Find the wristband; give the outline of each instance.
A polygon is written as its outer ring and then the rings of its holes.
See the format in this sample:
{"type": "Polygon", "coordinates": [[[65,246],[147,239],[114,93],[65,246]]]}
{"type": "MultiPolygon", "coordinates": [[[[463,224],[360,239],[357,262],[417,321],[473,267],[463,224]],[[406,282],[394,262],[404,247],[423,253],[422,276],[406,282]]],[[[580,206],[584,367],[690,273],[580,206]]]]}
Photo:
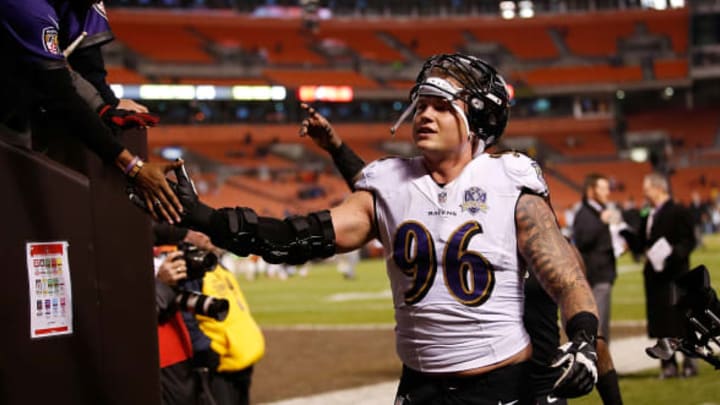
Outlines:
{"type": "Polygon", "coordinates": [[[133,157],[126,167],[125,166],[124,173],[125,175],[129,175],[130,172],[140,159],[138,156],[134,156],[136,157],[133,157]]]}
{"type": "Polygon", "coordinates": [[[137,158],[139,159],[135,162],[135,164],[127,174],[127,175],[130,179],[134,179],[143,167],[144,163],[141,159],[137,158]]]}
{"type": "Polygon", "coordinates": [[[330,152],[334,163],[337,168],[346,182],[350,189],[354,191],[354,183],[353,181],[356,175],[361,172],[365,165],[365,163],[351,148],[350,149],[344,141],[338,148],[333,148],[330,152]]]}
{"type": "Polygon", "coordinates": [[[574,315],[567,323],[565,328],[568,339],[572,339],[578,333],[584,331],[589,338],[595,340],[597,334],[599,321],[595,315],[587,311],[583,311],[574,315]]]}

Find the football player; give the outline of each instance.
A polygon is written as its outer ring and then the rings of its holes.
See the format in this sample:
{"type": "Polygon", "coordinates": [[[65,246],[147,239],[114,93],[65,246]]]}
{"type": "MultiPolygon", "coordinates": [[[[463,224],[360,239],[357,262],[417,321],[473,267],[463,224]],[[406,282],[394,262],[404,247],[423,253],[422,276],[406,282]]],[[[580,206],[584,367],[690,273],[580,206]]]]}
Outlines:
{"type": "MultiPolygon", "coordinates": [[[[558,308],[556,304],[540,285],[531,272],[524,285],[525,302],[523,320],[532,344],[533,352],[530,364],[528,390],[536,405],[566,405],[568,400],[553,395],[553,386],[563,370],[551,367],[560,339],[557,318],[558,308]]],[[[340,137],[327,120],[313,108],[304,103],[300,106],[309,116],[301,123],[300,136],[308,136],[331,156],[336,167],[352,190],[364,167],[365,163],[340,137]]],[[[619,405],[623,403],[615,370],[607,344],[598,336],[597,344],[598,362],[598,375],[597,389],[605,405],[619,405]]]]}
{"type": "Polygon", "coordinates": [[[200,202],[185,171],[178,169],[176,192],[185,209],[182,223],[208,234],[216,244],[242,255],[257,253],[270,262],[297,263],[359,248],[375,237],[383,243],[395,310],[397,352],[404,365],[395,404],[481,404],[528,403],[525,384],[532,349],[522,321],[524,270],[529,266],[544,288],[559,305],[570,341],[559,348],[554,364],[561,372],[554,385],[556,396],[571,397],[587,394],[597,381],[595,338],[597,334],[597,309],[577,256],[561,234],[547,200],[548,190],[537,164],[524,155],[513,153],[494,155],[483,152],[502,135],[507,122],[509,107],[505,82],[493,67],[474,57],[455,54],[430,57],[425,63],[410,94],[411,105],[401,119],[413,112],[413,139],[422,156],[414,158],[385,158],[366,165],[354,185],[355,190],[343,203],[333,209],[282,220],[257,216],[251,208],[241,207],[215,210],[200,202]]]}

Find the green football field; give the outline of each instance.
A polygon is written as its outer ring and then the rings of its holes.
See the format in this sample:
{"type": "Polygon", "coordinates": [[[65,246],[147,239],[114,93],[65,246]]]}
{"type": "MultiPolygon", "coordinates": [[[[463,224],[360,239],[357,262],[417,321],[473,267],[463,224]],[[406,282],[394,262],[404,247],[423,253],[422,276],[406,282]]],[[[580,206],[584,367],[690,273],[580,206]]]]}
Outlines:
{"type": "MultiPolygon", "coordinates": [[[[344,280],[333,263],[313,264],[307,277],[296,276],[283,280],[260,277],[253,282],[240,278],[240,283],[247,297],[255,318],[263,327],[287,325],[354,325],[383,324],[392,325],[393,321],[389,285],[382,260],[367,260],[358,265],[356,280],[344,280]]],[[[658,380],[656,369],[621,376],[620,382],[625,404],[686,404],[701,405],[720,404],[720,373],[702,362],[700,375],[696,378],[686,379],[658,380]]],[[[641,264],[635,263],[626,255],[620,259],[620,273],[613,291],[613,302],[612,321],[645,321],[644,291],[642,280],[641,264]]],[[[705,237],[705,248],[696,249],[692,257],[692,265],[704,264],[710,269],[712,282],[716,289],[720,284],[720,236],[705,237]]],[[[598,404],[602,402],[594,391],[590,396],[570,402],[574,404],[598,404]]]]}
{"type": "MultiPolygon", "coordinates": [[[[344,280],[333,263],[312,264],[308,277],[295,276],[286,280],[272,279],[261,276],[252,282],[241,278],[240,282],[256,319],[262,326],[310,324],[352,325],[357,324],[393,324],[392,307],[388,281],[382,259],[363,260],[358,266],[356,280],[344,280]]],[[[612,321],[641,321],[645,319],[644,290],[642,280],[641,263],[633,263],[629,255],[624,255],[619,262],[619,275],[613,291],[612,321]]],[[[714,287],[720,286],[720,235],[705,237],[705,248],[699,248],[692,254],[692,265],[704,264],[710,269],[714,287]]]]}

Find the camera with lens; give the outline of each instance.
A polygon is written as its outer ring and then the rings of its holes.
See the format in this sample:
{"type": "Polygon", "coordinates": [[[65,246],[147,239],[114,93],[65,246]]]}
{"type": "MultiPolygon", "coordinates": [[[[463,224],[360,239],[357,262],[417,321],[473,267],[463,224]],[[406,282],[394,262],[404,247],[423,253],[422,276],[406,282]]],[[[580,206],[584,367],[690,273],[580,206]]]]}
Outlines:
{"type": "MultiPolygon", "coordinates": [[[[176,306],[181,310],[189,312],[193,314],[207,316],[221,321],[226,318],[229,304],[226,299],[211,297],[191,289],[180,287],[177,291],[175,302],[176,306]]],[[[182,257],[185,261],[187,270],[186,282],[180,284],[192,284],[197,281],[202,280],[206,272],[213,271],[218,262],[217,256],[210,251],[199,248],[192,244],[182,242],[178,244],[178,249],[183,253],[182,257]]]]}
{"type": "Polygon", "coordinates": [[[187,290],[179,290],[175,299],[175,303],[179,309],[186,311],[192,314],[207,316],[215,319],[222,322],[227,316],[229,308],[229,303],[226,299],[211,297],[195,291],[187,290]]]}
{"type": "Polygon", "coordinates": [[[212,271],[218,263],[218,259],[215,254],[207,250],[201,249],[196,246],[189,243],[182,242],[178,244],[178,250],[183,252],[182,258],[185,260],[187,269],[187,280],[195,280],[202,279],[207,271],[212,271]]]}

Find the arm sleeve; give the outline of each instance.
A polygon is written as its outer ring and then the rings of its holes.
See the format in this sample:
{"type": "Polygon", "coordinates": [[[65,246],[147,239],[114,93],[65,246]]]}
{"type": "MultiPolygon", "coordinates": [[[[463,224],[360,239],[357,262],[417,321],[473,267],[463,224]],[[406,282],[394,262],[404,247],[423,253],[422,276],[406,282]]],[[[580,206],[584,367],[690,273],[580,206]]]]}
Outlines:
{"type": "Polygon", "coordinates": [[[73,81],[73,85],[80,96],[91,108],[94,111],[99,111],[102,106],[106,104],[95,87],[80,75],[76,72],[71,70],[70,73],[73,81]]]}
{"type": "Polygon", "coordinates": [[[49,70],[35,70],[34,75],[34,84],[42,95],[41,102],[50,118],[64,123],[72,135],[77,137],[106,163],[111,165],[124,148],[120,142],[114,138],[110,129],[104,125],[97,113],[80,97],[75,89],[68,69],[51,69],[49,70]]]}
{"type": "Polygon", "coordinates": [[[365,163],[344,141],[341,146],[330,151],[334,164],[342,176],[351,191],[355,191],[354,183],[359,176],[362,170],[365,166],[365,163]]]}
{"type": "Polygon", "coordinates": [[[68,61],[73,69],[89,82],[99,93],[105,103],[113,106],[117,106],[119,100],[115,95],[106,80],[107,76],[100,45],[95,45],[77,49],[68,57],[68,61]]]}

